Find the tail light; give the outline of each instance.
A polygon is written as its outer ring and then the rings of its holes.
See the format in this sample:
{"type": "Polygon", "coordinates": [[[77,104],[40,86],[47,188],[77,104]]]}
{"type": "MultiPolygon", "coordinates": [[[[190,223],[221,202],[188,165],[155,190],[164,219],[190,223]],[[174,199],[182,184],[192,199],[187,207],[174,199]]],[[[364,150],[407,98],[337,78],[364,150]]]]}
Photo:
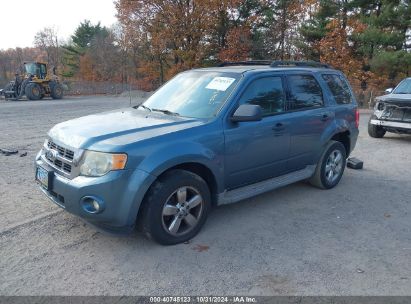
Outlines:
{"type": "Polygon", "coordinates": [[[360,109],[356,108],[355,113],[355,122],[356,128],[359,128],[360,115],[359,110],[360,109]]]}

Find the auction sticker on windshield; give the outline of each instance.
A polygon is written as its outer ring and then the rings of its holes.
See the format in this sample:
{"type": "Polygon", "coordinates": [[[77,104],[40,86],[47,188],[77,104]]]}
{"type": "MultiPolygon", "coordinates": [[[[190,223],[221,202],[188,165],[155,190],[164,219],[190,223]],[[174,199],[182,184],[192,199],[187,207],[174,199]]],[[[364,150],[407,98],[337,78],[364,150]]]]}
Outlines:
{"type": "Polygon", "coordinates": [[[216,77],[205,87],[208,89],[222,91],[226,91],[235,80],[235,78],[223,77],[216,77]]]}

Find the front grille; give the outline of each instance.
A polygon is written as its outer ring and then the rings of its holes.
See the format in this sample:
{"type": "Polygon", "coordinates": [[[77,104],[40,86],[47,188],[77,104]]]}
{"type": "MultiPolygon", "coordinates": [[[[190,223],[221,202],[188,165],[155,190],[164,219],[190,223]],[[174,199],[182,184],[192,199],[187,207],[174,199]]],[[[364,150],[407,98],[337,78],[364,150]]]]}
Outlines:
{"type": "Polygon", "coordinates": [[[55,158],[50,157],[47,153],[45,153],[45,157],[49,163],[50,164],[57,169],[69,175],[72,171],[72,163],[74,156],[74,151],[70,150],[59,145],[58,145],[51,140],[49,140],[46,145],[49,151],[50,150],[54,150],[58,152],[58,156],[59,157],[55,158]]]}
{"type": "Polygon", "coordinates": [[[47,146],[50,149],[58,151],[58,152],[60,156],[69,160],[73,160],[74,155],[74,151],[70,150],[56,144],[50,140],[49,139],[47,146]]]}
{"type": "Polygon", "coordinates": [[[404,115],[404,111],[400,109],[395,109],[391,111],[390,119],[397,120],[402,120],[404,115]]]}
{"type": "Polygon", "coordinates": [[[405,111],[404,115],[403,120],[410,121],[411,121],[411,109],[409,109],[405,111]]]}

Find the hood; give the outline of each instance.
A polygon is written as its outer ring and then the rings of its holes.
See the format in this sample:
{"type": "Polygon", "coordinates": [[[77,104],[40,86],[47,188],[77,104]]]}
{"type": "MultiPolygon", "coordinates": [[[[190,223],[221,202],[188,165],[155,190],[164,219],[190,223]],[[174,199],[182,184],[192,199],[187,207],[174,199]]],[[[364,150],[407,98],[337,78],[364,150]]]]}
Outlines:
{"type": "Polygon", "coordinates": [[[103,142],[108,145],[112,145],[127,144],[127,141],[134,142],[177,131],[194,127],[203,124],[205,121],[194,119],[168,115],[130,108],[107,112],[86,116],[60,123],[53,127],[48,134],[52,139],[58,143],[64,144],[74,148],[87,148],[94,144],[103,142]]]}
{"type": "Polygon", "coordinates": [[[386,102],[386,103],[403,104],[411,105],[411,94],[388,94],[386,95],[380,96],[376,98],[377,101],[386,102]]]}

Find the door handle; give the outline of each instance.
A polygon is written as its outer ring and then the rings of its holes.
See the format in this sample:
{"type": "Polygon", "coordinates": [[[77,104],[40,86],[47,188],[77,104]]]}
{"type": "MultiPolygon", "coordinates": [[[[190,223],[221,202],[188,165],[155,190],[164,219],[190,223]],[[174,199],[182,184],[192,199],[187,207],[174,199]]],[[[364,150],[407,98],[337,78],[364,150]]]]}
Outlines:
{"type": "Polygon", "coordinates": [[[329,119],[329,115],[325,113],[320,115],[320,120],[323,121],[327,121],[329,119]]]}
{"type": "Polygon", "coordinates": [[[285,129],[285,127],[283,123],[276,123],[275,126],[272,127],[272,130],[277,131],[281,131],[285,129]]]}

